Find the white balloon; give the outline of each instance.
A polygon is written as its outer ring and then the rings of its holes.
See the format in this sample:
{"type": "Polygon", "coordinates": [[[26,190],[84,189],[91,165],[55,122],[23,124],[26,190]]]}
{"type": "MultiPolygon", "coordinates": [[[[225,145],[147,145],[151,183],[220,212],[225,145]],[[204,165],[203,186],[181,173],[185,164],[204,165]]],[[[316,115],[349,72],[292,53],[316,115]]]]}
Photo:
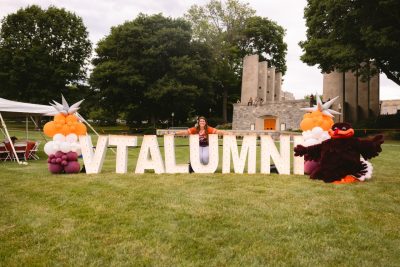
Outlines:
{"type": "Polygon", "coordinates": [[[305,131],[302,133],[304,139],[307,139],[311,137],[311,131],[309,130],[305,131]]]}
{"type": "Polygon", "coordinates": [[[317,126],[318,127],[314,127],[312,130],[313,135],[321,135],[323,131],[323,129],[321,127],[317,126]]]}
{"type": "Polygon", "coordinates": [[[71,151],[70,143],[66,142],[62,142],[60,145],[60,149],[63,153],[67,153],[71,151]]]}
{"type": "Polygon", "coordinates": [[[54,135],[53,138],[54,141],[64,142],[66,138],[63,134],[59,133],[58,133],[54,135]]]}
{"type": "Polygon", "coordinates": [[[78,141],[78,136],[76,134],[72,133],[70,135],[69,133],[66,137],[66,141],[70,143],[73,143],[78,141]]]}
{"type": "Polygon", "coordinates": [[[46,155],[50,156],[48,155],[54,154],[58,151],[56,150],[54,150],[53,147],[54,143],[53,145],[53,141],[51,141],[47,142],[44,146],[44,151],[46,154],[46,155]]]}
{"type": "Polygon", "coordinates": [[[53,150],[58,151],[60,151],[60,146],[61,142],[59,141],[52,141],[53,146],[52,144],[53,150]]]}
{"type": "Polygon", "coordinates": [[[322,135],[321,136],[321,141],[324,141],[330,139],[331,137],[328,132],[324,131],[322,135]]]}
{"type": "Polygon", "coordinates": [[[306,147],[314,145],[321,143],[317,141],[319,140],[313,138],[309,138],[311,139],[307,139],[304,143],[304,146],[308,146],[306,147]]]}
{"type": "Polygon", "coordinates": [[[75,152],[79,155],[77,156],[81,155],[81,151],[80,144],[76,142],[74,143],[73,143],[70,145],[72,153],[73,152],[75,152]]]}

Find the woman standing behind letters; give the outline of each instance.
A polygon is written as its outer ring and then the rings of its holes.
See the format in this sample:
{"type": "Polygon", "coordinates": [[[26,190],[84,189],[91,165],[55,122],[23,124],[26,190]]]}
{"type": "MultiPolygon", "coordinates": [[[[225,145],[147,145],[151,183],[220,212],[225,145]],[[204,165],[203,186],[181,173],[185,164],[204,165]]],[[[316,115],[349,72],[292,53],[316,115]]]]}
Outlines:
{"type": "Polygon", "coordinates": [[[194,127],[190,128],[185,131],[179,131],[174,134],[179,135],[187,135],[198,134],[199,136],[199,154],[200,162],[205,165],[208,164],[209,158],[209,148],[208,135],[211,134],[216,134],[223,135],[227,133],[227,132],[208,126],[207,121],[205,117],[202,116],[198,118],[198,124],[194,127]]]}

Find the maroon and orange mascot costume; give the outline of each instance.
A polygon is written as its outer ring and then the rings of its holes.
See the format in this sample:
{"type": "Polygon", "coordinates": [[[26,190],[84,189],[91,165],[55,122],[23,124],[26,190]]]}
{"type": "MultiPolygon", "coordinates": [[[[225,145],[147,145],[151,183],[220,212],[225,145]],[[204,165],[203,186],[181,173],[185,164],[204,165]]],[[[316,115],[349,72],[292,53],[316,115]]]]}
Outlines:
{"type": "MultiPolygon", "coordinates": [[[[311,179],[318,179],[328,183],[350,183],[359,181],[363,181],[370,178],[372,174],[372,165],[367,160],[377,156],[382,151],[381,145],[384,141],[382,135],[378,135],[371,139],[364,140],[354,136],[354,130],[350,124],[345,122],[333,123],[332,116],[330,113],[339,114],[329,109],[330,106],[336,98],[324,104],[317,96],[317,105],[312,108],[305,108],[312,113],[306,113],[301,124],[302,130],[311,132],[314,127],[322,128],[323,131],[327,131],[330,137],[319,143],[313,143],[307,146],[307,141],[302,145],[298,145],[294,148],[295,156],[304,156],[305,164],[313,162],[312,168],[307,171],[311,179]],[[310,118],[317,115],[322,118],[318,120],[319,123],[315,126],[316,119],[312,121],[310,118]]],[[[306,131],[302,136],[307,136],[306,131]]]]}

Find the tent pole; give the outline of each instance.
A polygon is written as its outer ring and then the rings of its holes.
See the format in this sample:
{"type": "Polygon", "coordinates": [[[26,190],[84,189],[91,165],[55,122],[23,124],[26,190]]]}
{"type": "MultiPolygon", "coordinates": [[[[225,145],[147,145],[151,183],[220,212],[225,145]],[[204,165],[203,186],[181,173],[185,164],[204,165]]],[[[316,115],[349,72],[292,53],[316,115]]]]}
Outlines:
{"type": "Polygon", "coordinates": [[[38,132],[39,130],[39,132],[45,141],[46,143],[47,141],[47,140],[45,136],[41,130],[38,126],[36,122],[35,121],[31,115],[30,118],[34,124],[37,130],[38,132]]]}
{"type": "Polygon", "coordinates": [[[26,141],[30,140],[29,139],[29,135],[28,122],[28,116],[26,116],[26,141]]]}
{"type": "MultiPolygon", "coordinates": [[[[13,143],[10,137],[8,130],[1,114],[0,112],[0,118],[2,126],[3,127],[10,144],[11,147],[13,151],[13,153],[17,162],[19,163],[17,164],[22,164],[24,163],[20,162],[13,143]]],[[[27,164],[26,162],[25,164],[27,164]]]]}
{"type": "Polygon", "coordinates": [[[98,136],[100,136],[98,132],[82,117],[79,113],[76,113],[77,117],[87,125],[88,125],[91,130],[98,136]]]}

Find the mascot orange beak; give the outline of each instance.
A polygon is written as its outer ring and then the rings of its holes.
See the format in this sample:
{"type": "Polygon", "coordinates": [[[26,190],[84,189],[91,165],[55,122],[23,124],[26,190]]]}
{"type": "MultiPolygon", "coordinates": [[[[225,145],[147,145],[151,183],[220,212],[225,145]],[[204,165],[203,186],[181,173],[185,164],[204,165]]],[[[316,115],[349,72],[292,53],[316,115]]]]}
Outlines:
{"type": "Polygon", "coordinates": [[[354,134],[354,129],[351,128],[347,130],[341,130],[337,129],[335,130],[329,129],[329,131],[328,132],[331,137],[331,138],[335,139],[340,138],[348,138],[353,136],[354,134]]]}

